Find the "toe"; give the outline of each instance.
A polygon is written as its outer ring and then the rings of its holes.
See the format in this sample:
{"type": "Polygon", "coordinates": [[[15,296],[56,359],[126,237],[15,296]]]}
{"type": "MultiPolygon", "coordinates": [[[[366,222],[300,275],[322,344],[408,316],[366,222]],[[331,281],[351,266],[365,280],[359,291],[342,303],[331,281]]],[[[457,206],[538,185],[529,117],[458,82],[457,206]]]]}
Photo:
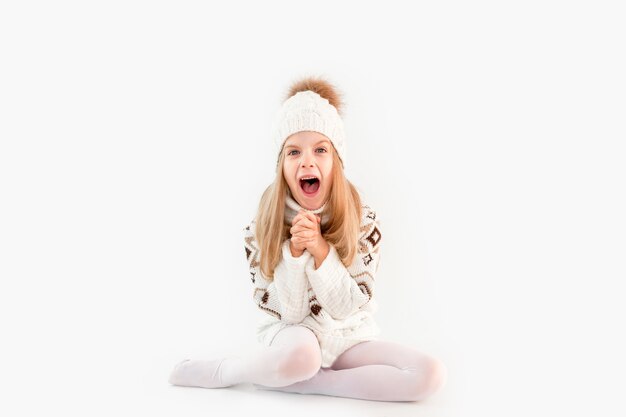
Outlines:
{"type": "Polygon", "coordinates": [[[179,372],[182,368],[184,364],[191,360],[190,359],[186,359],[176,364],[170,375],[168,379],[168,382],[173,385],[178,385],[177,381],[178,379],[177,377],[179,372]]]}

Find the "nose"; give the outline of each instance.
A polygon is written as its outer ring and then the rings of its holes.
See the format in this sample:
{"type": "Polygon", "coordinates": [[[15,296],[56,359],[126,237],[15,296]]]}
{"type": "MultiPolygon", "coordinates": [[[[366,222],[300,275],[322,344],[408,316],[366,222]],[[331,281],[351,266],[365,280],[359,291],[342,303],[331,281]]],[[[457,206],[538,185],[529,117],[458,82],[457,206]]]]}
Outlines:
{"type": "Polygon", "coordinates": [[[307,154],[303,154],[302,160],[301,165],[302,163],[302,167],[313,166],[312,160],[312,156],[311,156],[307,154]]]}

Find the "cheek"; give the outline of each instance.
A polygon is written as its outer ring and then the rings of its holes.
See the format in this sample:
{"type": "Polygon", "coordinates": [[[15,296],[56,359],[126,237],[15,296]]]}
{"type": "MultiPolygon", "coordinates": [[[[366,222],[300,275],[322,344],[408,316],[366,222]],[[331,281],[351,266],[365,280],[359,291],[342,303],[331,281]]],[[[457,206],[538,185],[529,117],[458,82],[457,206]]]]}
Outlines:
{"type": "Polygon", "coordinates": [[[292,170],[288,165],[284,165],[283,168],[282,172],[284,177],[288,182],[291,181],[294,175],[293,176],[292,170]]]}
{"type": "Polygon", "coordinates": [[[325,169],[325,174],[324,176],[327,180],[332,178],[333,174],[332,164],[325,169]]]}
{"type": "Polygon", "coordinates": [[[288,169],[284,170],[283,171],[283,178],[284,176],[286,182],[291,186],[296,186],[297,184],[297,180],[295,180],[295,178],[296,174],[288,169]]]}

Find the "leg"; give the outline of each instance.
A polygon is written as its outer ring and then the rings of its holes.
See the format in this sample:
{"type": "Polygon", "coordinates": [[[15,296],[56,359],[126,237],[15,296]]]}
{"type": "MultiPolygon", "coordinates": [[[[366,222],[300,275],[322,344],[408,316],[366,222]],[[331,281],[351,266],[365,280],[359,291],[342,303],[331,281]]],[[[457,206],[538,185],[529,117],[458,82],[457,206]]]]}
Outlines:
{"type": "Polygon", "coordinates": [[[221,358],[216,360],[186,360],[179,363],[171,373],[169,380],[172,385],[193,386],[207,388],[219,388],[249,382],[270,387],[289,385],[302,380],[310,378],[320,369],[321,361],[321,353],[317,339],[312,331],[302,326],[295,325],[284,328],[277,334],[270,347],[260,346],[250,354],[238,357],[221,358]]]}
{"type": "Polygon", "coordinates": [[[330,368],[323,368],[313,377],[276,390],[306,394],[316,394],[382,401],[418,401],[430,396],[444,384],[447,376],[447,369],[440,361],[411,348],[396,343],[381,341],[370,341],[357,344],[338,357],[330,368]]]}

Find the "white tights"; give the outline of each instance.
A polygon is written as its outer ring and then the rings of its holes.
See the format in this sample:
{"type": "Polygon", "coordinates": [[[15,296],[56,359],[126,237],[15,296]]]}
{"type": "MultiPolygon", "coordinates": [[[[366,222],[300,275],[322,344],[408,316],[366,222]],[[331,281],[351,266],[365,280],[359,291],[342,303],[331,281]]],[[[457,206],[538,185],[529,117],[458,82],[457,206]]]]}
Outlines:
{"type": "Polygon", "coordinates": [[[305,394],[315,394],[383,401],[417,401],[426,398],[443,386],[447,377],[446,367],[438,360],[409,347],[387,341],[370,341],[359,343],[341,354],[329,368],[321,368],[321,353],[317,339],[310,329],[294,324],[283,329],[277,334],[269,347],[262,346],[255,352],[249,355],[208,361],[198,360],[186,360],[178,364],[170,376],[170,384],[211,388],[225,387],[247,382],[262,390],[275,390],[305,394]]]}

